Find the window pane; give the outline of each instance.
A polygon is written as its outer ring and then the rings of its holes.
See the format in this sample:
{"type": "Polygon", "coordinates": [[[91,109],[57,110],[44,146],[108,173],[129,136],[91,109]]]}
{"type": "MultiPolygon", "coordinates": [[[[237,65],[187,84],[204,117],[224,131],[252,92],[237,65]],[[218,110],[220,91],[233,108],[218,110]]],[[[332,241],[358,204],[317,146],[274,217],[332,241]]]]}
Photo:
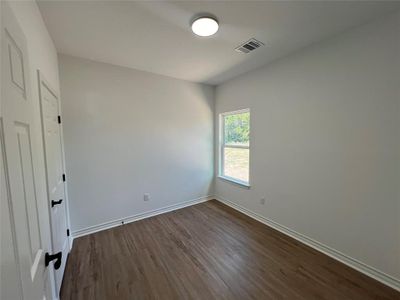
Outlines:
{"type": "Polygon", "coordinates": [[[224,116],[224,138],[225,144],[238,145],[249,145],[249,135],[250,127],[249,129],[250,115],[249,111],[244,113],[242,113],[224,116]]]}
{"type": "Polygon", "coordinates": [[[238,179],[245,182],[249,182],[249,149],[237,148],[224,148],[224,166],[223,175],[238,179]]]}

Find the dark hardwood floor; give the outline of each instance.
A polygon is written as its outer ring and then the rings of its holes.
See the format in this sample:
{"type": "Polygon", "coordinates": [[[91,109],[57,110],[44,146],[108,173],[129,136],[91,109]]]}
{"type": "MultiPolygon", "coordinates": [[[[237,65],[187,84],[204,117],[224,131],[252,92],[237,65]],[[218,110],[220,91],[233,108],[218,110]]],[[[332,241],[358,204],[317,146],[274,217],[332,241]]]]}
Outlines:
{"type": "Polygon", "coordinates": [[[61,300],[74,299],[120,299],[253,299],[400,299],[399,293],[360,273],[214,200],[76,239],[69,257],[61,293],[61,300]]]}

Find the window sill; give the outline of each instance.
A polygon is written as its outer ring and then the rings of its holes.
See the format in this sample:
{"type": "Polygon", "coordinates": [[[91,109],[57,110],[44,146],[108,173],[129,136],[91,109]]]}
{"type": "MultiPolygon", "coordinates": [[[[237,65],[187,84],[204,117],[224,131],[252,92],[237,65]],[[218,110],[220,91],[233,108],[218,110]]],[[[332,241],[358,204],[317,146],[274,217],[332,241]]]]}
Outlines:
{"type": "Polygon", "coordinates": [[[251,186],[247,183],[237,180],[233,178],[219,175],[218,178],[224,181],[226,181],[233,184],[237,185],[243,188],[250,189],[251,186]]]}

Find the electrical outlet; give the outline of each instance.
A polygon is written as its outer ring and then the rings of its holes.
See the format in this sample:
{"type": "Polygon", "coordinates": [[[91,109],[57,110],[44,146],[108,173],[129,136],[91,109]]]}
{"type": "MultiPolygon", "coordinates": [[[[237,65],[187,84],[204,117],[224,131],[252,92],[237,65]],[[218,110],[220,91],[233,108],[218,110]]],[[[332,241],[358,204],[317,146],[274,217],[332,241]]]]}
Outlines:
{"type": "Polygon", "coordinates": [[[149,193],[145,193],[144,196],[144,201],[149,201],[151,198],[149,193]]]}
{"type": "Polygon", "coordinates": [[[266,200],[265,198],[261,198],[260,200],[260,204],[263,205],[265,204],[266,200]]]}

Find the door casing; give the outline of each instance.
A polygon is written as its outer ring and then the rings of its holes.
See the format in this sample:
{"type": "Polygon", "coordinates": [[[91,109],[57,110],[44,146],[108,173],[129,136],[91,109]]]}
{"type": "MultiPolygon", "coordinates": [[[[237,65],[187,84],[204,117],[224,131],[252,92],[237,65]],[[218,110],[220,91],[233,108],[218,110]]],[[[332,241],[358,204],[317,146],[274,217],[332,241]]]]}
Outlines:
{"type": "MultiPolygon", "coordinates": [[[[66,232],[55,232],[56,228],[51,224],[54,224],[52,220],[53,216],[53,209],[51,206],[51,193],[49,184],[49,180],[48,167],[47,165],[48,161],[46,156],[48,150],[46,144],[46,136],[44,118],[45,118],[44,111],[44,99],[45,89],[54,96],[58,104],[58,116],[61,116],[61,103],[59,95],[56,91],[46,79],[43,73],[39,70],[37,70],[37,76],[39,88],[39,93],[41,117],[42,133],[43,141],[44,157],[46,173],[46,179],[48,202],[48,209],[51,227],[52,245],[54,250],[56,247],[55,234],[66,234],[66,232]]],[[[62,195],[64,203],[66,223],[66,227],[69,231],[70,225],[69,213],[68,198],[67,186],[66,181],[63,184],[63,195],[62,195]]],[[[63,137],[62,122],[59,125],[60,142],[61,152],[61,163],[62,173],[66,175],[65,164],[65,158],[63,137]]],[[[55,274],[59,271],[55,270],[54,269],[55,289],[57,294],[59,293],[61,286],[61,282],[57,282],[58,274],[55,274]]],[[[67,250],[69,253],[72,248],[72,238],[71,234],[67,237],[68,241],[67,250]]],[[[64,262],[62,267],[64,269],[67,257],[63,258],[64,262]]]]}

